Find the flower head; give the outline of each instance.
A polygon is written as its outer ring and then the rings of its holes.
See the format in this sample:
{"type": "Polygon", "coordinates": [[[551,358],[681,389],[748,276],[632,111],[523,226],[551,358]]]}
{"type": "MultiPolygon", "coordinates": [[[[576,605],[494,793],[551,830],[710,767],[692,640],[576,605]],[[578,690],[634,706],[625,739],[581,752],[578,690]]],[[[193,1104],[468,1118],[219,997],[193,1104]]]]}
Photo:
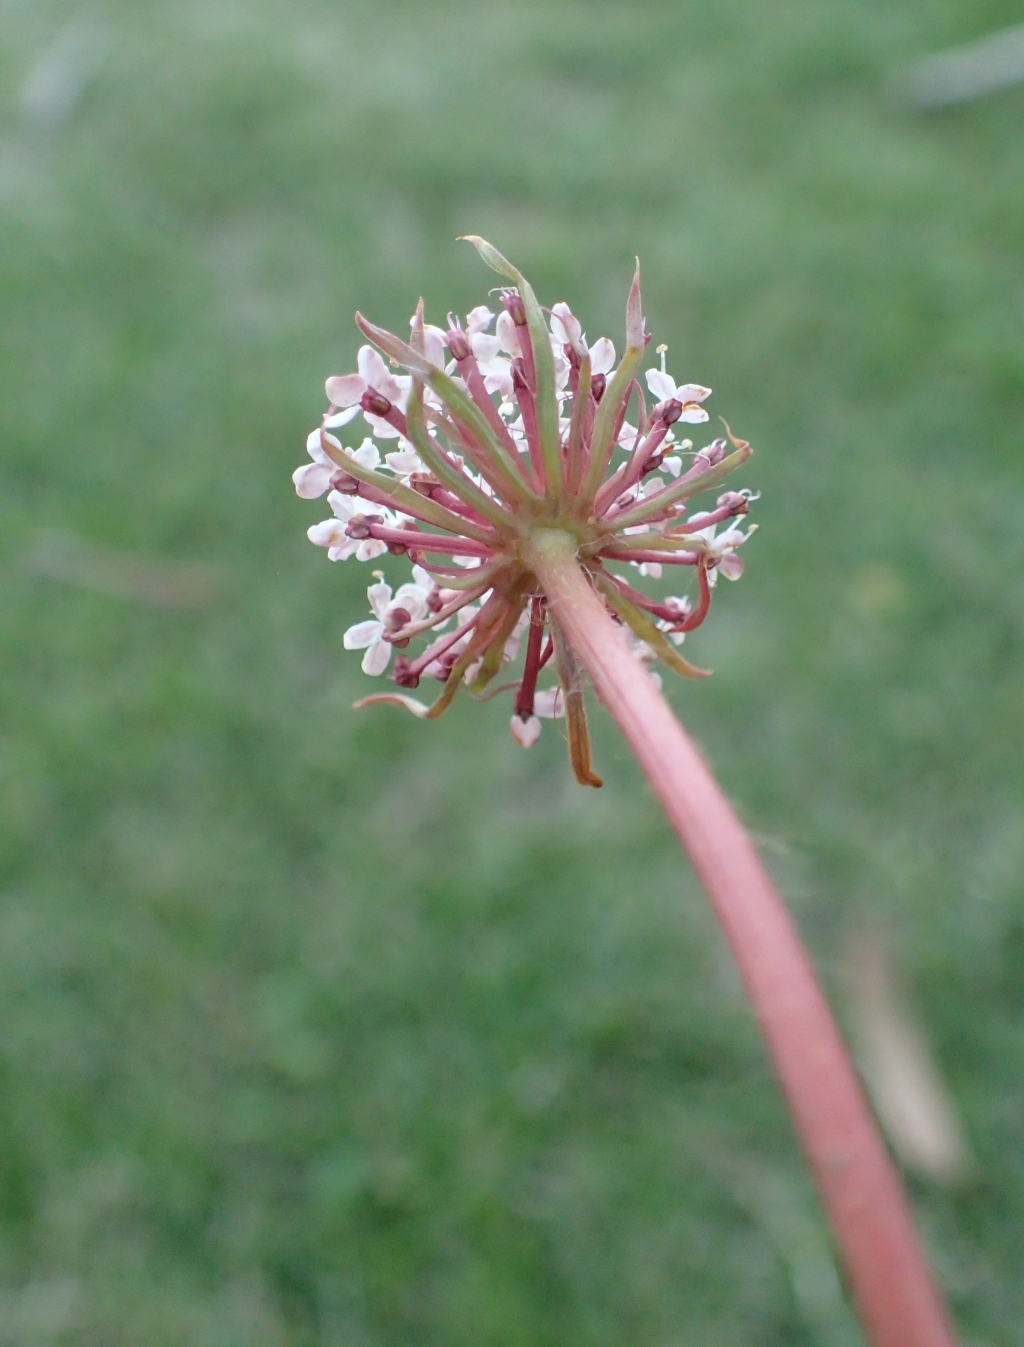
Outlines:
{"type": "Polygon", "coordinates": [[[690,498],[713,488],[750,456],[750,446],[730,433],[693,454],[690,440],[676,441],[674,425],[707,421],[708,387],[675,383],[662,362],[642,375],[657,404],[648,410],[639,373],[647,344],[637,268],[627,303],[625,347],[621,359],[608,337],[589,344],[579,320],[564,302],[544,313],[526,279],[483,239],[471,238],[484,260],[508,281],[497,316],[483,305],[443,329],[426,324],[421,300],[407,342],[356,315],[368,343],[359,349],[356,372],[327,379],[328,411],[306,444],[311,461],[293,473],[297,493],[308,500],[327,494],[333,517],[309,528],[309,538],[336,560],[407,556],[414,576],[394,592],[379,571],[367,591],[372,616],[345,631],[345,648],[362,650],[365,673],[391,676],[402,692],[379,694],[356,704],[390,701],[431,719],[442,713],[463,684],[479,696],[523,650],[520,673],[495,691],[513,691],[512,735],[526,748],[541,734],[541,718],[568,717],[570,750],[580,779],[599,783],[590,771],[579,667],[528,559],[530,539],[540,530],[558,529],[572,537],[578,562],[645,666],[659,659],[684,677],[703,677],[676,648],[706,618],[718,572],[737,580],[744,569],[736,551],[754,531],[734,526],[753,498],[749,491],[719,494],[715,509],[689,513],[690,498]],[[641,577],[661,578],[665,566],[696,576],[695,596],[654,597],[632,583],[641,577]],[[361,414],[372,435],[347,448],[334,434],[361,414]],[[426,678],[443,684],[432,706],[406,694],[426,678]]]}

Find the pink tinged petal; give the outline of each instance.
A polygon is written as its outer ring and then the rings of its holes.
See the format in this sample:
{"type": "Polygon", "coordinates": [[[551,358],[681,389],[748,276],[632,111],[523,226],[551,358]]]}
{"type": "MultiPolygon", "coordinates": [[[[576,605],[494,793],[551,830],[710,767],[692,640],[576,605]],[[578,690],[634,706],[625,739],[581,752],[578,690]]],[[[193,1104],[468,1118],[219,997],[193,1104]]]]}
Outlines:
{"type": "Polygon", "coordinates": [[[383,632],[382,624],[378,621],[368,620],[351,626],[344,634],[343,639],[344,648],[348,650],[356,650],[370,647],[373,643],[378,641],[383,632]]]}
{"type": "Polygon", "coordinates": [[[579,340],[582,335],[582,328],[580,323],[566,303],[561,302],[554,305],[551,311],[551,330],[562,345],[569,344],[579,340]]]}
{"type": "Polygon", "coordinates": [[[367,382],[361,374],[353,373],[341,376],[330,376],[325,383],[325,393],[330,402],[335,406],[345,408],[357,405],[367,387],[367,382]]]}
{"type": "Polygon", "coordinates": [[[494,319],[494,314],[483,304],[472,309],[467,316],[467,330],[471,337],[476,334],[485,330],[494,319]]]}
{"type": "Polygon", "coordinates": [[[337,545],[346,538],[344,526],[340,521],[333,519],[312,525],[307,530],[307,537],[314,545],[322,547],[332,547],[337,545]]]}
{"type": "Polygon", "coordinates": [[[446,333],[436,326],[430,325],[425,325],[423,330],[424,342],[424,354],[427,360],[438,368],[443,369],[446,333]]]}
{"type": "Polygon", "coordinates": [[[347,523],[355,514],[363,512],[366,508],[366,504],[357,497],[352,495],[343,494],[337,491],[331,491],[328,497],[328,502],[337,519],[347,523]]]}
{"type": "Polygon", "coordinates": [[[291,475],[298,497],[305,499],[315,499],[323,495],[328,488],[335,469],[333,464],[311,463],[300,467],[291,475]]]}
{"type": "MultiPolygon", "coordinates": [[[[377,437],[383,439],[396,439],[400,437],[400,431],[388,422],[374,415],[364,412],[365,419],[377,437]]],[[[708,419],[705,414],[704,420],[708,419]]]]}
{"type": "Polygon", "coordinates": [[[624,421],[620,430],[617,443],[622,447],[627,448],[631,450],[637,435],[637,428],[624,421]]]}
{"type": "Polygon", "coordinates": [[[602,336],[590,349],[592,374],[609,374],[615,366],[616,360],[614,343],[608,338],[602,336]]]}
{"type": "Polygon", "coordinates": [[[674,381],[670,376],[658,369],[648,369],[644,375],[650,392],[660,401],[676,398],[676,386],[674,381]]]}
{"type": "Polygon", "coordinates": [[[524,720],[515,714],[511,717],[510,728],[512,736],[518,744],[524,748],[531,748],[540,737],[542,728],[539,719],[535,716],[531,716],[524,720]]]}
{"type": "Polygon", "coordinates": [[[677,456],[670,456],[662,460],[662,467],[670,473],[673,478],[678,478],[682,469],[682,459],[677,456]]]}
{"type": "Polygon", "coordinates": [[[359,542],[355,555],[357,559],[362,562],[373,560],[387,552],[387,545],[380,540],[371,538],[359,542]]]}
{"type": "Polygon", "coordinates": [[[360,409],[357,401],[355,405],[350,406],[345,410],[338,412],[331,416],[326,417],[323,423],[324,427],[328,429],[339,428],[349,423],[358,414],[360,409]]]}
{"type": "Polygon", "coordinates": [[[322,433],[319,428],[309,433],[306,443],[307,451],[315,462],[327,465],[331,464],[331,460],[322,446],[322,440],[336,449],[340,451],[341,447],[340,441],[335,437],[328,434],[322,433]]]}
{"type": "Polygon", "coordinates": [[[684,407],[679,420],[685,423],[697,424],[707,422],[709,418],[708,412],[694,402],[684,407]]]}
{"type": "Polygon", "coordinates": [[[432,592],[434,588],[434,581],[427,571],[419,565],[414,565],[412,569],[412,573],[414,581],[418,586],[428,594],[432,592]]]}
{"type": "Polygon", "coordinates": [[[497,316],[496,331],[500,344],[500,348],[514,357],[522,355],[515,325],[509,313],[504,310],[497,316]]]}
{"type": "Polygon", "coordinates": [[[492,360],[497,357],[501,348],[501,337],[480,332],[472,336],[470,343],[474,357],[483,365],[489,365],[492,360]]]}
{"type": "Polygon", "coordinates": [[[335,562],[347,560],[354,555],[358,547],[358,543],[352,539],[347,537],[339,544],[328,549],[328,556],[330,560],[335,562]]]}
{"type": "Polygon", "coordinates": [[[535,694],[534,705],[535,715],[547,719],[553,719],[563,717],[565,712],[563,691],[559,685],[555,687],[541,690],[535,694]]]}
{"type": "Polygon", "coordinates": [[[369,387],[377,391],[394,403],[401,403],[404,391],[402,386],[389,371],[380,354],[371,346],[365,345],[358,351],[357,362],[359,372],[369,387]]]}
{"type": "Polygon", "coordinates": [[[386,670],[390,661],[392,648],[391,644],[382,640],[377,640],[368,647],[361,663],[363,672],[372,676],[378,676],[386,670]]]}
{"type": "Polygon", "coordinates": [[[418,456],[413,450],[394,453],[385,454],[385,462],[388,468],[398,476],[406,476],[424,470],[424,466],[418,456]]]}
{"type": "Polygon", "coordinates": [[[674,397],[684,403],[693,401],[702,402],[711,395],[712,390],[703,386],[694,384],[684,384],[677,387],[674,397]]]}
{"type": "Polygon", "coordinates": [[[737,581],[743,573],[744,563],[735,553],[729,552],[722,557],[717,568],[729,581],[737,581]]]}
{"type": "Polygon", "coordinates": [[[376,704],[397,706],[407,710],[418,718],[424,718],[430,709],[427,705],[412,697],[398,693],[382,693],[373,695],[359,700],[353,704],[353,709],[360,709],[376,704]]]}
{"type": "Polygon", "coordinates": [[[363,441],[358,450],[348,451],[353,460],[361,466],[371,470],[377,469],[380,462],[380,454],[373,442],[368,438],[363,441]]]}
{"type": "Polygon", "coordinates": [[[396,608],[401,608],[409,612],[411,619],[418,622],[427,612],[424,592],[417,584],[407,582],[399,587],[390,606],[396,608]]]}

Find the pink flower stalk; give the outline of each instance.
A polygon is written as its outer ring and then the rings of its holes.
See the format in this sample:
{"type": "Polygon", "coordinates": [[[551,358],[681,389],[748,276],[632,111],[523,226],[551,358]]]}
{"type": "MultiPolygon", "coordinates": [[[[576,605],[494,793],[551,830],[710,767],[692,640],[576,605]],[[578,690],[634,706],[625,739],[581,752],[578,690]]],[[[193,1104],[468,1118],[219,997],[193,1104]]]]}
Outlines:
{"type": "Polygon", "coordinates": [[[695,865],[733,949],[835,1234],[866,1331],[874,1347],[953,1347],[953,1332],[917,1240],[903,1189],[874,1124],[837,1028],[791,919],[726,798],[665,703],[650,665],[658,660],[687,678],[705,675],[682,657],[677,646],[706,619],[718,574],[737,580],[744,566],[736,551],[752,534],[735,526],[754,498],[748,490],[720,494],[713,510],[689,513],[691,497],[716,487],[752,453],[730,430],[697,452],[672,427],[705,422],[708,388],[674,382],[662,362],[643,376],[656,402],[649,412],[638,374],[647,343],[637,268],[627,302],[625,350],[620,361],[607,337],[588,345],[578,321],[565,303],[543,311],[527,281],[489,243],[470,237],[484,260],[508,281],[497,318],[482,305],[444,330],[426,324],[420,301],[407,343],[356,314],[356,321],[371,343],[359,351],[358,372],[326,380],[330,409],[306,444],[312,460],[293,474],[298,495],[312,499],[328,491],[334,517],[309,529],[309,538],[336,559],[407,555],[413,576],[394,593],[378,571],[368,593],[373,616],[345,632],[345,647],[364,650],[363,671],[390,675],[400,691],[372,695],[355,704],[395,703],[426,719],[441,715],[463,684],[479,696],[523,649],[520,673],[486,694],[513,693],[512,734],[526,748],[537,742],[542,719],[565,715],[570,758],[578,782],[596,787],[584,703],[584,674],[621,729],[695,865]],[[639,577],[661,578],[664,566],[690,568],[696,595],[652,596],[632,583],[639,577]],[[371,438],[349,449],[330,433],[361,413],[377,438],[398,442],[384,457],[371,438]],[[442,683],[431,706],[407,694],[425,678],[442,683]],[[541,689],[539,681],[552,661],[557,682],[541,689]],[[391,373],[378,351],[407,373],[391,373]]]}

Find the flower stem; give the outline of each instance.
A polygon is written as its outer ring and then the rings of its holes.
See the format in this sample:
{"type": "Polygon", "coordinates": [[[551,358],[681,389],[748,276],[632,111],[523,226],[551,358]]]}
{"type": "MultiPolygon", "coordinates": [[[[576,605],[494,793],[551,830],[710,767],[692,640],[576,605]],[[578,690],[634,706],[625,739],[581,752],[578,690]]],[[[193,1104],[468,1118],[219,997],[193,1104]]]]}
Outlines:
{"type": "Polygon", "coordinates": [[[635,659],[577,561],[575,539],[559,529],[537,530],[523,549],[523,559],[533,569],[548,599],[549,611],[587,671],[600,698],[615,719],[690,856],[737,961],[835,1235],[868,1339],[874,1347],[956,1347],[952,1326],[920,1246],[902,1185],[873,1121],[848,1054],[793,921],[719,785],[639,662],[635,659]]]}

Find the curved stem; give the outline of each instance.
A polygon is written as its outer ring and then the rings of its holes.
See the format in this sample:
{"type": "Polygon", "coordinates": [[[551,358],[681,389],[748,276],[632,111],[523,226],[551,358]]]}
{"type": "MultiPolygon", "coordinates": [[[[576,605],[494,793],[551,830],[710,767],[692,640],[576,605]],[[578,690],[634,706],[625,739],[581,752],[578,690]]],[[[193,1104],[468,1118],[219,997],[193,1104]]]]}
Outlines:
{"type": "Polygon", "coordinates": [[[874,1347],[956,1347],[952,1327],[918,1241],[902,1185],[877,1131],[844,1044],[794,924],[750,840],[713,775],[626,644],[577,562],[575,540],[557,529],[535,533],[523,553],[547,593],[550,612],[568,638],[638,760],[699,875],[737,961],[831,1223],[868,1338],[874,1347]]]}

